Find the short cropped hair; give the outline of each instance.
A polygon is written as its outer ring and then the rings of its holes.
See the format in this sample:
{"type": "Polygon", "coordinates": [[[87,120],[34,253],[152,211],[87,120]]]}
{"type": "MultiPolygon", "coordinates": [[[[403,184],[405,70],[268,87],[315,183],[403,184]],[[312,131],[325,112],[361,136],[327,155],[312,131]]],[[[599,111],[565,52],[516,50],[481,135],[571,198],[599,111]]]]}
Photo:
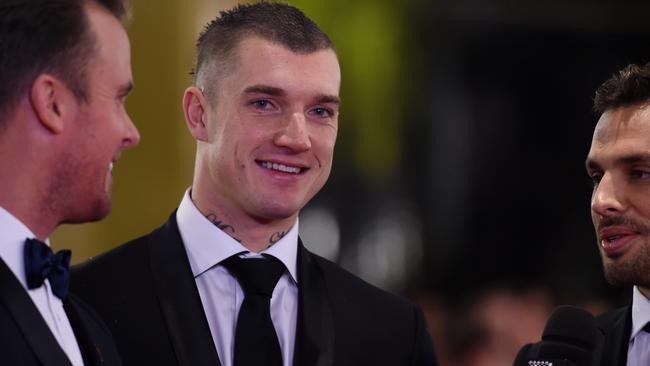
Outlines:
{"type": "Polygon", "coordinates": [[[613,75],[598,88],[595,94],[594,103],[594,110],[598,115],[602,115],[606,111],[620,107],[624,107],[640,103],[650,102],[650,62],[643,65],[630,64],[613,75]]]}
{"type": "Polygon", "coordinates": [[[205,85],[201,85],[208,94],[216,81],[217,75],[228,73],[233,65],[229,63],[238,44],[249,36],[255,36],[283,46],[296,53],[306,54],[326,49],[334,49],[334,45],[326,34],[310,19],[300,10],[290,5],[281,3],[263,2],[251,4],[241,4],[229,10],[220,12],[219,16],[208,24],[200,35],[197,42],[197,59],[193,73],[195,85],[206,81],[207,76],[213,78],[205,85]]]}
{"type": "Polygon", "coordinates": [[[88,20],[84,10],[84,5],[89,2],[94,2],[103,7],[118,19],[123,21],[126,11],[123,0],[3,0],[0,4],[0,131],[4,126],[5,117],[12,112],[21,96],[29,89],[37,76],[43,73],[50,73],[65,83],[79,100],[87,101],[86,66],[94,53],[95,36],[90,29],[88,20]]]}

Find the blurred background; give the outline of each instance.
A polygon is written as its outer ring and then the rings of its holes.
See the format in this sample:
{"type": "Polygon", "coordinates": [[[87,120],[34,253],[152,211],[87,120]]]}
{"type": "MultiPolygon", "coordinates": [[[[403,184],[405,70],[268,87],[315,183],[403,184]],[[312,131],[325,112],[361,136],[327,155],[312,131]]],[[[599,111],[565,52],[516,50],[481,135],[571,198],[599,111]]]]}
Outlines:
{"type": "MultiPolygon", "coordinates": [[[[599,84],[628,63],[650,62],[647,44],[650,40],[649,1],[420,0],[305,0],[293,2],[324,29],[336,44],[343,72],[342,105],[334,166],[330,181],[301,214],[301,235],[310,249],[331,259],[375,285],[415,300],[426,312],[442,366],[511,365],[517,350],[525,343],[538,339],[550,310],[557,304],[581,305],[597,313],[625,303],[631,290],[611,287],[604,281],[589,215],[591,185],[583,167],[597,117],[591,112],[593,93],[599,84]]],[[[72,247],[77,263],[146,233],[163,223],[178,205],[186,188],[191,184],[195,145],[185,127],[181,107],[182,92],[191,83],[195,39],[205,23],[236,2],[208,0],[132,0],[133,17],[129,25],[136,88],[128,100],[128,109],[143,137],[140,146],[124,154],[114,169],[113,212],[103,222],[61,227],[51,240],[56,248],[72,247]]]]}

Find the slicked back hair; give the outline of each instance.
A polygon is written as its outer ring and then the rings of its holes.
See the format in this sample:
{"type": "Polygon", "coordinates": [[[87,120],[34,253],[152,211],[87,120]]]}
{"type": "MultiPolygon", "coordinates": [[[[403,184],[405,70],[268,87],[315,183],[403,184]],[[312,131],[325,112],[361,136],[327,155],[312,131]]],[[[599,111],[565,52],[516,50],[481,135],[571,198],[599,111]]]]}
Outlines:
{"type": "Polygon", "coordinates": [[[595,94],[594,103],[594,110],[599,116],[611,109],[633,105],[646,102],[650,102],[650,62],[643,65],[630,64],[613,75],[598,88],[595,94]]]}
{"type": "Polygon", "coordinates": [[[233,59],[234,51],[241,41],[248,37],[255,36],[285,47],[295,53],[307,54],[326,49],[334,49],[334,45],[326,34],[310,19],[300,10],[290,5],[281,3],[264,1],[259,3],[249,4],[241,4],[229,10],[220,12],[219,16],[208,24],[200,35],[197,42],[197,56],[195,68],[193,72],[195,86],[202,87],[204,92],[209,95],[213,90],[219,76],[231,72],[234,65],[233,59]]]}
{"type": "Polygon", "coordinates": [[[126,11],[123,0],[1,0],[0,5],[0,132],[5,126],[7,117],[11,114],[22,95],[27,92],[38,75],[48,73],[60,79],[73,92],[77,99],[87,102],[86,67],[94,53],[95,36],[92,32],[84,8],[85,3],[94,2],[104,8],[120,20],[124,18],[126,11]]]}

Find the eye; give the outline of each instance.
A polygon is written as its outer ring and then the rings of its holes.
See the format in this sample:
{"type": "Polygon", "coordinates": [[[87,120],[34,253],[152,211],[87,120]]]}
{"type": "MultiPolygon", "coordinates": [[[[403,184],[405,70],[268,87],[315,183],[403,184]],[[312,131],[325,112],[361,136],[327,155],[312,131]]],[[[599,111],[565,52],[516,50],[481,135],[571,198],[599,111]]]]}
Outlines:
{"type": "Polygon", "coordinates": [[[602,178],[602,173],[598,172],[589,172],[589,177],[592,182],[594,186],[598,185],[602,178]]]}
{"type": "Polygon", "coordinates": [[[313,115],[320,118],[328,118],[332,117],[335,113],[331,110],[323,107],[317,107],[310,110],[309,114],[313,115]]]}
{"type": "Polygon", "coordinates": [[[637,179],[645,179],[650,178],[650,172],[645,170],[635,169],[630,172],[630,176],[637,179]]]}
{"type": "Polygon", "coordinates": [[[265,109],[269,109],[274,106],[273,105],[271,102],[271,101],[264,99],[258,99],[260,100],[255,100],[251,103],[256,109],[267,110],[265,109]]]}

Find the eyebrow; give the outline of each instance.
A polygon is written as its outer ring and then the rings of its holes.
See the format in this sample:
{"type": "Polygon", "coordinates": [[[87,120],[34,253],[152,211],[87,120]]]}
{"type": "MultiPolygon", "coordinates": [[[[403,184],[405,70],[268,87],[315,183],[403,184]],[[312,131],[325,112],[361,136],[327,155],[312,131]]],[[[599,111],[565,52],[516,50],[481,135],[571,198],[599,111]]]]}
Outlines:
{"type": "MultiPolygon", "coordinates": [[[[639,154],[634,154],[622,156],[617,158],[614,163],[617,165],[630,165],[640,163],[650,163],[650,154],[646,153],[637,153],[639,154]]],[[[585,165],[587,170],[596,170],[601,169],[601,165],[591,159],[586,159],[585,165]]]]}
{"type": "Polygon", "coordinates": [[[271,95],[276,96],[282,96],[286,95],[286,92],[282,89],[275,87],[263,85],[255,85],[247,87],[244,91],[244,92],[248,94],[259,93],[271,95]]]}
{"type": "Polygon", "coordinates": [[[340,103],[340,99],[338,96],[332,95],[320,95],[316,97],[317,102],[320,103],[326,103],[339,105],[340,103]]]}
{"type": "MultiPolygon", "coordinates": [[[[252,94],[257,93],[266,94],[274,96],[286,96],[286,91],[280,88],[264,85],[253,85],[244,89],[244,93],[248,94],[252,94]]],[[[337,95],[332,95],[320,94],[315,97],[316,102],[321,103],[335,104],[338,105],[340,104],[340,99],[337,95]]]]}

